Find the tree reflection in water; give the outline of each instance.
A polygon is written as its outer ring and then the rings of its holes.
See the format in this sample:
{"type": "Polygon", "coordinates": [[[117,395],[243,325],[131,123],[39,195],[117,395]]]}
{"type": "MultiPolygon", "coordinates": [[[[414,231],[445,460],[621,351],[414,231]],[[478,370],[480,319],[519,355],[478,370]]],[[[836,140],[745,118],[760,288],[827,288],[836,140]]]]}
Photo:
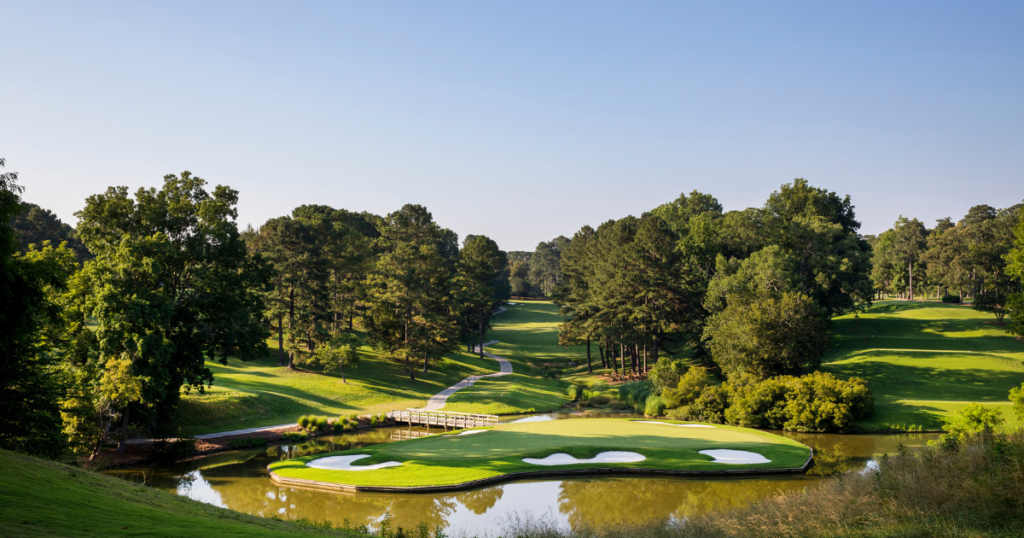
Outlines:
{"type": "Polygon", "coordinates": [[[597,529],[611,524],[679,520],[709,512],[740,508],[780,491],[808,487],[826,475],[863,469],[871,458],[897,451],[899,444],[920,445],[935,435],[840,435],[784,434],[815,448],[816,461],[808,475],[738,479],[606,478],[515,482],[463,492],[442,494],[345,494],[280,487],[269,480],[265,466],[280,459],[358,448],[390,441],[390,428],[359,434],[328,437],[297,444],[226,452],[170,466],[152,465],[109,471],[113,475],[205,502],[256,515],[329,522],[340,527],[347,520],[353,528],[364,524],[373,529],[387,512],[392,515],[394,525],[410,529],[421,523],[451,529],[494,529],[502,518],[515,514],[549,518],[577,529],[587,526],[597,529]]]}

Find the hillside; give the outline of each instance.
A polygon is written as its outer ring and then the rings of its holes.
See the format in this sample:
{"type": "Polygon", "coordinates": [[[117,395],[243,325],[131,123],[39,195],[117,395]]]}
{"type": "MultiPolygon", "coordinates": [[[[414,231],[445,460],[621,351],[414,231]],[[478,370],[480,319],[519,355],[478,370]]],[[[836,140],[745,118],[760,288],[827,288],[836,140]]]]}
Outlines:
{"type": "Polygon", "coordinates": [[[1,535],[24,537],[60,536],[68,538],[94,536],[198,537],[209,538],[229,537],[348,536],[346,533],[246,515],[112,477],[0,449],[0,507],[1,535]]]}

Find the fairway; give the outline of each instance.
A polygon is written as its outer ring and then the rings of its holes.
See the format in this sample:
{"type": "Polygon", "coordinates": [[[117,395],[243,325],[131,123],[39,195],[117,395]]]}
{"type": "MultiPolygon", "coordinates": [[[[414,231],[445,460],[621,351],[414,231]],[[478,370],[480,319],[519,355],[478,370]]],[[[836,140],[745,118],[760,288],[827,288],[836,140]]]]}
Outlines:
{"type": "Polygon", "coordinates": [[[876,400],[875,417],[861,425],[866,430],[898,429],[913,426],[927,430],[940,430],[947,419],[972,401],[998,407],[1011,428],[1020,423],[1010,411],[1008,391],[1024,383],[1024,344],[1007,335],[1002,327],[994,324],[995,316],[978,312],[968,307],[933,302],[881,301],[860,316],[847,315],[834,319],[835,337],[832,348],[823,362],[822,370],[846,377],[857,376],[867,380],[876,400]]]}
{"type": "Polygon", "coordinates": [[[332,454],[312,456],[273,463],[269,468],[277,480],[289,485],[302,485],[289,479],[318,482],[310,486],[339,485],[342,489],[459,487],[468,483],[522,473],[558,474],[583,469],[622,470],[628,472],[713,473],[757,470],[763,472],[799,470],[808,460],[810,449],[790,439],[759,431],[722,425],[691,427],[667,421],[658,424],[622,419],[569,419],[500,425],[483,433],[469,435],[449,434],[393,443],[332,454]],[[624,463],[588,463],[541,466],[524,462],[524,458],[543,459],[560,452],[584,460],[615,451],[639,453],[644,460],[624,463]],[[353,467],[396,462],[400,465],[358,472],[308,467],[306,463],[325,456],[370,455],[353,463],[353,467]],[[720,463],[699,451],[724,449],[751,452],[769,459],[769,463],[747,464],[720,463]]]}

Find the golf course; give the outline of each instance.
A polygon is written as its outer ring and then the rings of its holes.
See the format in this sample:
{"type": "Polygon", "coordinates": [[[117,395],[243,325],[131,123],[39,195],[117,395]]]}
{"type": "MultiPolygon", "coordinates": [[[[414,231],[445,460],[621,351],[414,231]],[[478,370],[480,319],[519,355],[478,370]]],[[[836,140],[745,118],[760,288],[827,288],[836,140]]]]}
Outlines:
{"type": "Polygon", "coordinates": [[[761,431],[721,425],[686,424],[677,422],[595,418],[522,422],[385,444],[348,451],[283,460],[269,465],[272,479],[291,486],[328,487],[335,484],[339,490],[396,491],[437,490],[440,486],[454,489],[478,485],[506,478],[549,476],[590,470],[595,474],[642,472],[683,475],[802,471],[808,462],[812,450],[796,441],[761,431]]]}

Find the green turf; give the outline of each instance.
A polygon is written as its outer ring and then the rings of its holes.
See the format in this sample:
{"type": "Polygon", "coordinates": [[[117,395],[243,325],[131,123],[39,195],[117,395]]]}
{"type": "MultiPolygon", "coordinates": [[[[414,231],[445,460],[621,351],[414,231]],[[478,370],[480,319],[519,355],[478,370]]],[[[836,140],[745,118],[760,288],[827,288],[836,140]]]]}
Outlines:
{"type": "Polygon", "coordinates": [[[1024,383],[1024,344],[1007,335],[1003,327],[996,325],[994,316],[978,312],[968,307],[944,304],[939,302],[880,301],[864,314],[838,317],[834,321],[835,336],[832,348],[824,360],[822,369],[842,376],[858,376],[867,380],[876,400],[876,416],[860,425],[864,430],[882,430],[893,427],[916,425],[927,430],[938,430],[950,416],[972,401],[996,406],[1002,411],[1009,427],[1024,426],[1010,411],[1008,391],[1024,383]]]}
{"type": "Polygon", "coordinates": [[[215,538],[223,537],[334,536],[348,536],[339,531],[330,531],[243,514],[119,479],[11,452],[0,451],[0,518],[0,536],[39,537],[88,537],[99,536],[192,537],[215,538]]]}
{"type": "Polygon", "coordinates": [[[468,435],[441,435],[341,452],[331,455],[368,454],[372,457],[357,461],[357,465],[397,461],[403,465],[367,471],[326,470],[307,467],[305,462],[327,456],[319,455],[276,462],[269,467],[272,471],[283,477],[352,485],[406,487],[452,485],[505,474],[528,471],[619,467],[680,470],[708,470],[800,467],[809,456],[809,448],[795,441],[761,431],[721,425],[710,428],[693,428],[638,422],[626,419],[570,419],[541,422],[503,424],[483,433],[468,435]],[[634,463],[564,465],[546,467],[522,462],[523,457],[542,458],[557,452],[568,453],[578,458],[590,458],[601,452],[617,450],[638,452],[646,457],[645,461],[634,463]],[[724,448],[757,452],[772,461],[764,464],[736,465],[717,463],[699,450],[724,448]]]}
{"type": "Polygon", "coordinates": [[[302,415],[312,414],[327,416],[356,413],[365,414],[423,406],[429,397],[470,375],[491,373],[497,370],[496,361],[488,358],[480,359],[474,354],[462,352],[453,354],[440,364],[433,364],[427,374],[417,369],[415,382],[410,379],[403,366],[366,347],[361,349],[362,361],[360,366],[347,372],[347,384],[342,383],[340,375],[291,370],[277,365],[276,344],[272,344],[271,357],[247,363],[231,358],[226,366],[209,360],[206,364],[214,374],[214,386],[202,395],[195,393],[184,395],[175,419],[183,433],[189,435],[294,422],[302,415]]]}

